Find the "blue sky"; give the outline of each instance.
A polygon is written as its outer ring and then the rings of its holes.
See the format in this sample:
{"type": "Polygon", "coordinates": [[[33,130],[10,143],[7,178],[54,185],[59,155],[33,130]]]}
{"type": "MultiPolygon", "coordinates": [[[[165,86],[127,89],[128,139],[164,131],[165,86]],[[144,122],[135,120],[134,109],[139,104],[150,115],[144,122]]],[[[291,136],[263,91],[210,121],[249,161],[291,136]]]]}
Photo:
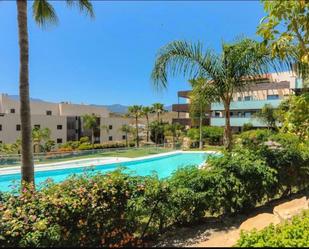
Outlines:
{"type": "MultiPolygon", "coordinates": [[[[113,104],[117,103],[126,105],[139,104],[148,105],[158,101],[168,105],[177,102],[177,91],[189,89],[187,79],[182,77],[170,78],[168,90],[158,93],[151,86],[150,75],[158,49],[169,42],[174,40],[201,41],[207,47],[220,51],[221,41],[232,41],[237,35],[245,35],[252,38],[258,38],[255,33],[259,20],[264,16],[262,3],[255,1],[199,1],[195,2],[173,1],[168,2],[160,1],[125,1],[121,2],[97,1],[93,2],[96,18],[93,20],[79,13],[78,9],[68,9],[62,1],[53,2],[60,21],[58,25],[42,30],[32,20],[31,10],[29,7],[30,70],[30,91],[31,97],[57,102],[66,100],[76,103],[99,104],[113,104]]],[[[16,5],[14,1],[0,1],[0,92],[12,94],[18,94],[18,46],[16,14],[16,5]]]]}

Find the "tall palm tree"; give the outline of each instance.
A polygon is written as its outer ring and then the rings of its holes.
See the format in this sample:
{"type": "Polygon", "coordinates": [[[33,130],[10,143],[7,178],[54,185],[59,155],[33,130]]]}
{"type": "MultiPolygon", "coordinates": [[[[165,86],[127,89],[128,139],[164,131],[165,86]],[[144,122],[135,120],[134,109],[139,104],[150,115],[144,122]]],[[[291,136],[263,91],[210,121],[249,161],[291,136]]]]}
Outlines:
{"type": "Polygon", "coordinates": [[[97,116],[93,114],[89,115],[90,114],[86,114],[82,117],[83,123],[83,128],[86,129],[90,129],[91,131],[91,136],[92,150],[94,147],[94,132],[98,127],[97,116]]]}
{"type": "Polygon", "coordinates": [[[205,112],[206,108],[210,105],[211,101],[211,96],[209,96],[205,95],[204,86],[205,86],[204,81],[203,79],[198,79],[194,80],[190,80],[189,82],[190,82],[192,86],[192,90],[190,94],[190,116],[195,116],[197,113],[199,117],[199,149],[203,149],[202,131],[203,117],[204,119],[206,113],[205,112]]]}
{"type": "MultiPolygon", "coordinates": [[[[22,177],[22,182],[30,183],[34,183],[34,174],[33,157],[31,135],[30,103],[29,94],[29,44],[28,35],[27,0],[17,0],[17,11],[18,27],[19,43],[20,61],[19,84],[20,108],[21,129],[22,153],[22,165],[21,169],[22,177]]],[[[34,18],[38,25],[44,26],[48,23],[57,23],[58,18],[51,4],[46,0],[34,0],[32,4],[33,14],[34,18]]],[[[94,16],[92,5],[89,0],[80,0],[76,1],[70,0],[66,0],[67,5],[70,6],[77,5],[80,9],[80,10],[85,12],[91,16],[94,16]]]]}
{"type": "Polygon", "coordinates": [[[146,106],[142,108],[142,113],[145,118],[146,118],[147,126],[147,142],[149,142],[149,114],[153,112],[153,108],[146,106]]]}
{"type": "Polygon", "coordinates": [[[120,129],[121,132],[125,133],[126,141],[126,147],[128,147],[128,135],[131,131],[131,127],[129,125],[125,124],[123,124],[120,129]]]}
{"type": "Polygon", "coordinates": [[[139,147],[139,136],[138,123],[138,119],[143,116],[142,107],[141,105],[132,105],[134,106],[129,106],[128,109],[128,115],[133,118],[135,119],[135,123],[136,129],[135,134],[136,132],[136,147],[139,147]]]}
{"type": "Polygon", "coordinates": [[[151,76],[155,86],[166,88],[167,82],[168,74],[175,75],[179,73],[194,79],[199,78],[203,78],[208,87],[205,90],[207,95],[216,101],[223,102],[225,111],[225,119],[224,142],[226,149],[230,150],[232,145],[232,135],[230,123],[230,104],[233,98],[233,93],[246,90],[249,84],[256,78],[267,72],[270,59],[268,51],[254,41],[249,39],[243,39],[232,44],[222,43],[222,54],[215,54],[211,49],[204,50],[201,43],[192,44],[184,41],[175,41],[170,43],[159,50],[151,76]]]}
{"type": "Polygon", "coordinates": [[[160,121],[160,115],[165,112],[167,111],[164,109],[164,105],[160,103],[153,103],[151,109],[152,107],[152,111],[154,114],[155,112],[157,116],[157,120],[158,122],[162,122],[162,118],[160,121]]]}

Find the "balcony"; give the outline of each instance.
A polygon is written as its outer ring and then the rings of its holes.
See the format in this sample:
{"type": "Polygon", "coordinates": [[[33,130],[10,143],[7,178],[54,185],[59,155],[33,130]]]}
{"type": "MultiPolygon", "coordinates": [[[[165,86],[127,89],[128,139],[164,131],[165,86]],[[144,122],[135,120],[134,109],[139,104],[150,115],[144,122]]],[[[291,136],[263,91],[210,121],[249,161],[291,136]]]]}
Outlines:
{"type": "MultiPolygon", "coordinates": [[[[234,127],[241,127],[246,123],[250,123],[255,127],[266,127],[266,124],[255,118],[237,117],[231,117],[230,120],[231,126],[234,127]]],[[[211,126],[225,126],[225,118],[223,117],[211,117],[210,122],[211,126]]]]}
{"type": "Polygon", "coordinates": [[[177,112],[183,112],[188,113],[189,111],[189,104],[173,104],[172,107],[172,111],[177,112]]]}
{"type": "MultiPolygon", "coordinates": [[[[248,110],[253,109],[251,110],[258,109],[262,109],[265,104],[270,104],[275,108],[277,108],[282,100],[283,99],[277,99],[273,100],[257,100],[243,101],[239,101],[231,102],[230,109],[231,110],[248,110]]],[[[222,103],[212,103],[211,106],[211,110],[219,111],[223,111],[224,109],[224,107],[222,103]]]]}

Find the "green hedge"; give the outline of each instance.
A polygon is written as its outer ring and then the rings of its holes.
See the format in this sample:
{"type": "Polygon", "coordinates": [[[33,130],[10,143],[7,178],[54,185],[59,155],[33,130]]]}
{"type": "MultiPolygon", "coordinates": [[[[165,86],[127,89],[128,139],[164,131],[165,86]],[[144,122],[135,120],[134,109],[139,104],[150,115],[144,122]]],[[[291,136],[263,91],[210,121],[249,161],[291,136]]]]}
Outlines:
{"type": "Polygon", "coordinates": [[[309,211],[306,211],[301,215],[294,217],[291,222],[286,222],[277,226],[271,225],[264,229],[260,231],[253,230],[252,232],[242,233],[240,238],[236,245],[238,247],[309,247],[309,211]]]}

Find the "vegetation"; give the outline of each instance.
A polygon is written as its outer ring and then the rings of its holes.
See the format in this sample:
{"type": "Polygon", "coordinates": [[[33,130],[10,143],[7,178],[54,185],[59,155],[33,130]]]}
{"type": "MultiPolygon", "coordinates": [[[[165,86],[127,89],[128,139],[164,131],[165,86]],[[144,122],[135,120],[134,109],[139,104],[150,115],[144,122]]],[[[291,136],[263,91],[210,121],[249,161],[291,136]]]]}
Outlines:
{"type": "Polygon", "coordinates": [[[192,86],[192,90],[190,96],[190,116],[191,118],[197,116],[199,117],[199,148],[201,149],[203,148],[202,133],[203,119],[206,115],[206,110],[210,105],[210,100],[209,96],[205,95],[205,92],[203,88],[206,85],[202,84],[204,83],[203,79],[198,79],[196,80],[191,80],[190,82],[192,86]]]}
{"type": "Polygon", "coordinates": [[[146,118],[147,128],[147,137],[146,139],[148,143],[149,141],[149,128],[150,130],[149,123],[149,114],[153,112],[153,108],[152,107],[144,106],[146,107],[142,107],[142,113],[145,118],[146,118]]]}
{"type": "Polygon", "coordinates": [[[211,100],[223,102],[225,111],[225,118],[226,122],[224,136],[224,144],[227,150],[231,150],[232,146],[232,136],[230,122],[230,105],[234,92],[240,92],[246,89],[249,84],[256,78],[268,71],[268,65],[270,61],[267,51],[256,42],[249,39],[244,39],[232,44],[222,43],[222,55],[215,54],[211,49],[204,51],[201,43],[192,44],[182,41],[174,41],[160,49],[152,72],[152,79],[156,87],[167,87],[167,77],[170,72],[173,76],[177,73],[182,73],[187,76],[204,79],[204,94],[211,100]]]}
{"type": "MultiPolygon", "coordinates": [[[[204,126],[203,128],[202,126],[202,142],[203,144],[206,143],[210,145],[221,145],[223,140],[224,129],[221,127],[204,126]]],[[[187,135],[194,143],[200,140],[200,131],[196,128],[192,128],[187,131],[187,135]]]]}
{"type": "Polygon", "coordinates": [[[166,123],[158,122],[159,121],[154,121],[150,123],[150,138],[154,143],[155,141],[156,147],[159,144],[163,144],[164,142],[165,137],[164,134],[164,125],[166,125],[166,123]]]}
{"type": "Polygon", "coordinates": [[[263,0],[264,5],[264,9],[267,14],[262,20],[257,32],[260,35],[264,38],[264,44],[270,48],[271,48],[273,57],[278,57],[283,60],[285,59],[293,65],[292,69],[297,71],[299,76],[301,77],[305,83],[308,83],[309,77],[309,46],[308,48],[309,40],[309,22],[308,18],[309,10],[309,3],[307,0],[293,1],[277,0],[279,1],[269,1],[263,0]]]}
{"type": "Polygon", "coordinates": [[[93,148],[94,146],[94,133],[95,131],[98,127],[98,117],[96,115],[92,114],[91,115],[87,114],[82,117],[83,123],[83,128],[86,129],[90,129],[91,131],[91,142],[93,148]]]}
{"type": "MultiPolygon", "coordinates": [[[[16,0],[17,6],[18,34],[20,59],[19,61],[20,65],[19,82],[20,109],[21,129],[22,166],[21,168],[22,182],[34,183],[34,174],[33,157],[31,135],[30,101],[29,94],[29,44],[28,33],[27,0],[16,0]]],[[[37,24],[44,27],[47,23],[57,23],[57,16],[52,6],[48,0],[35,0],[32,4],[33,16],[37,24]]],[[[80,0],[76,1],[66,0],[67,5],[70,6],[77,5],[80,10],[92,16],[94,16],[92,5],[89,0],[80,0]]]]}
{"type": "Polygon", "coordinates": [[[34,128],[32,131],[32,138],[34,146],[34,152],[39,153],[41,152],[41,148],[42,146],[41,144],[44,140],[46,143],[49,139],[50,141],[50,133],[51,133],[50,129],[46,128],[41,129],[39,128],[34,128]]]}
{"type": "Polygon", "coordinates": [[[129,125],[125,124],[121,126],[120,131],[124,133],[125,133],[126,143],[127,148],[128,146],[128,137],[129,133],[133,132],[132,131],[131,127],[129,125]]]}
{"type": "Polygon", "coordinates": [[[276,109],[270,104],[265,104],[262,109],[255,114],[255,118],[258,118],[262,123],[266,124],[268,129],[277,129],[277,122],[278,118],[276,114],[276,109]]]}
{"type": "Polygon", "coordinates": [[[158,122],[162,123],[162,119],[160,119],[160,115],[161,115],[165,112],[167,111],[164,109],[164,105],[161,103],[154,103],[153,105],[152,103],[151,109],[152,107],[152,112],[156,114],[157,116],[157,122],[158,122]]]}
{"type": "Polygon", "coordinates": [[[136,143],[136,147],[139,147],[139,138],[138,123],[138,119],[143,116],[142,107],[143,106],[139,105],[128,106],[128,114],[129,116],[134,118],[135,120],[135,133],[136,143]]]}
{"type": "MultiPolygon", "coordinates": [[[[120,169],[104,175],[87,172],[82,176],[73,176],[64,182],[56,184],[48,181],[35,192],[23,192],[19,195],[7,193],[2,195],[0,214],[0,244],[5,246],[125,246],[141,244],[146,239],[157,235],[169,227],[189,224],[213,215],[224,215],[247,212],[251,209],[285,193],[287,188],[297,191],[308,187],[309,147],[295,135],[277,133],[266,129],[263,136],[257,136],[259,141],[251,145],[244,145],[243,140],[239,141],[232,152],[226,152],[220,157],[213,157],[208,160],[208,167],[201,169],[194,166],[190,166],[177,170],[170,178],[160,179],[155,174],[150,176],[131,176],[120,169]],[[278,147],[270,146],[263,141],[276,141],[278,147]]],[[[251,133],[256,131],[247,131],[251,133]]]]}
{"type": "Polygon", "coordinates": [[[251,232],[247,233],[242,233],[240,238],[236,245],[238,247],[309,247],[309,211],[303,212],[303,214],[293,217],[291,222],[285,222],[284,224],[276,225],[277,226],[271,225],[260,231],[255,230],[251,232]]]}
{"type": "Polygon", "coordinates": [[[164,127],[164,136],[167,137],[169,136],[173,138],[172,139],[173,148],[175,148],[176,141],[177,143],[181,135],[184,128],[183,126],[177,123],[174,124],[166,124],[164,127]]]}

